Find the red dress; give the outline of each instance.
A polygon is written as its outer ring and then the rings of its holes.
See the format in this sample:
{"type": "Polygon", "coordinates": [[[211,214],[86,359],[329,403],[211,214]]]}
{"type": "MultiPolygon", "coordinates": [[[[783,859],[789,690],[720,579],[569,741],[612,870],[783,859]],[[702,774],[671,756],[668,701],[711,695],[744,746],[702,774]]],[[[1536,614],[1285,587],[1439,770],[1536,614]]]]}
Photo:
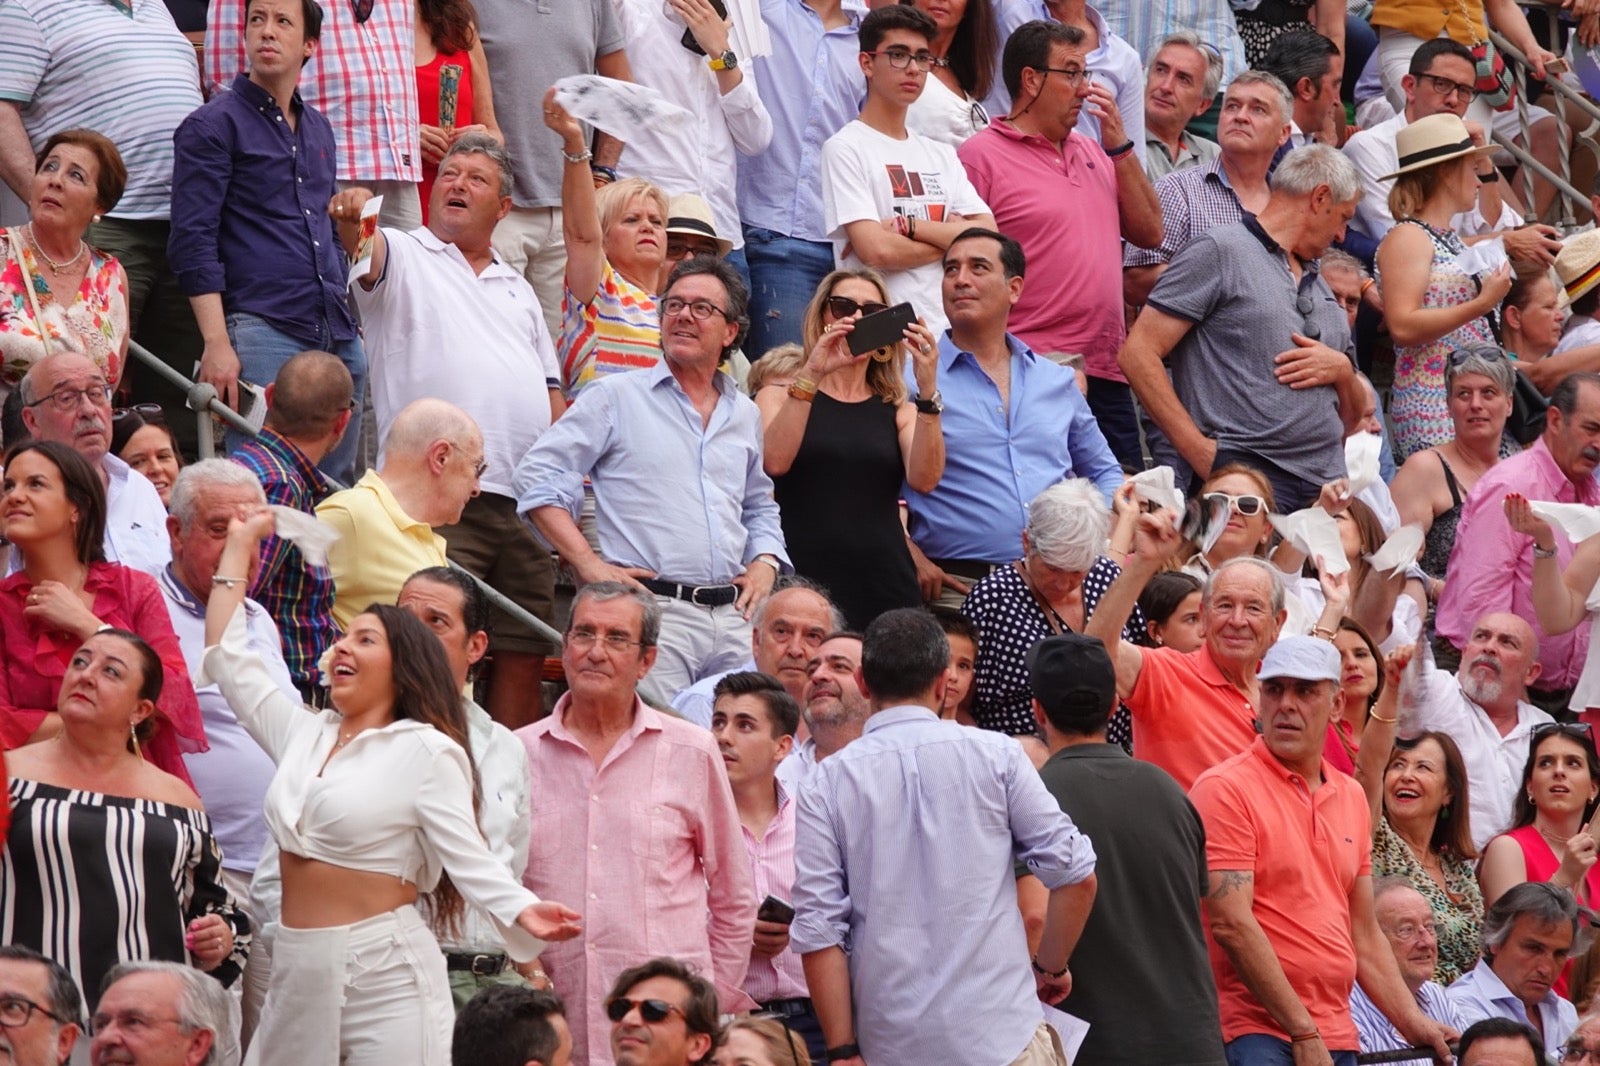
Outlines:
{"type": "MultiPolygon", "coordinates": [[[[1532,824],[1507,831],[1504,835],[1517,842],[1524,854],[1527,881],[1548,881],[1559,869],[1560,863],[1551,847],[1536,827],[1532,824]]],[[[1592,907],[1600,900],[1600,863],[1590,867],[1585,877],[1582,893],[1576,893],[1579,903],[1592,907]]],[[[1571,965],[1570,959],[1552,988],[1560,998],[1568,998],[1568,975],[1571,965]]]]}
{"type": "MultiPolygon", "coordinates": [[[[462,69],[457,100],[457,110],[454,124],[456,128],[474,124],[471,58],[470,52],[463,51],[454,53],[438,53],[430,63],[415,67],[418,91],[419,121],[425,125],[440,126],[440,71],[446,64],[459,65],[462,69]]],[[[435,164],[424,162],[422,179],[419,186],[423,224],[428,222],[431,191],[439,169],[435,164]]]]}
{"type": "MultiPolygon", "coordinates": [[[[164,681],[156,712],[161,724],[141,750],[150,763],[192,785],[181,754],[208,750],[196,694],[161,591],[151,576],[115,563],[93,563],[90,567],[84,589],[92,598],[94,615],[110,625],[139,634],[158,655],[164,667],[164,681]]],[[[49,712],[54,711],[66,668],[82,641],[59,630],[47,630],[23,613],[32,582],[20,571],[0,582],[0,751],[21,746],[37,730],[49,712]]]]}

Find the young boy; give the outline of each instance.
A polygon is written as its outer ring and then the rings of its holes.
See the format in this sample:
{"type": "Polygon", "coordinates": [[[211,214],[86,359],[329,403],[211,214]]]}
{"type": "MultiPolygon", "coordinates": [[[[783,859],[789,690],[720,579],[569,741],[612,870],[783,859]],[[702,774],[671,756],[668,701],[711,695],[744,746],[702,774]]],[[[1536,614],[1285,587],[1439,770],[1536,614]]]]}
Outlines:
{"type": "Polygon", "coordinates": [[[972,693],[979,638],[977,627],[972,621],[960,613],[939,611],[935,614],[950,646],[951,658],[947,673],[947,684],[941,718],[956,721],[965,725],[976,725],[970,714],[970,697],[972,693]]]}

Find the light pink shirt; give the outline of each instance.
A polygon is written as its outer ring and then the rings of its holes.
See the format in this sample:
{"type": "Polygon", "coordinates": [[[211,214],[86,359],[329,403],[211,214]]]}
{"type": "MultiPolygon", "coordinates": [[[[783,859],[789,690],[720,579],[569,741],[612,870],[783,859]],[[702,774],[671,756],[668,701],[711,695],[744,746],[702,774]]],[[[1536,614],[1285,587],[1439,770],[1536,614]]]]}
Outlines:
{"type": "MultiPolygon", "coordinates": [[[[741,828],[753,871],[756,899],[761,900],[770,895],[792,904],[795,869],[795,807],[790,797],[779,783],[779,809],[760,840],[742,823],[741,828]]],[[[776,999],[809,998],[809,993],[800,957],[790,949],[772,957],[751,954],[744,988],[753,1000],[763,1004],[776,999]]]]}
{"type": "Polygon", "coordinates": [[[572,696],[563,696],[550,716],[515,733],[528,751],[531,779],[529,863],[522,882],[543,898],[562,901],[583,913],[583,933],[576,939],[550,945],[541,956],[572,1020],[574,1066],[612,1064],[609,1023],[601,1007],[618,973],[656,956],[672,956],[689,963],[716,982],[723,1011],[741,1011],[754,1007],[743,991],[757,904],[735,804],[717,746],[706,730],[661,714],[636,701],[634,724],[612,747],[599,767],[563,722],[572,696]]]}
{"type": "MultiPolygon", "coordinates": [[[[1476,622],[1488,613],[1509,612],[1530,622],[1539,640],[1541,673],[1536,682],[1540,688],[1559,689],[1573,686],[1579,679],[1588,650],[1590,627],[1582,624],[1564,635],[1546,635],[1539,626],[1532,598],[1532,538],[1512,531],[1504,514],[1503,501],[1508,492],[1517,492],[1535,501],[1600,505],[1600,484],[1589,476],[1579,488],[1559,470],[1542,437],[1528,449],[1495,465],[1479,479],[1463,506],[1436,620],[1436,631],[1459,648],[1465,645],[1476,622]]],[[[1565,572],[1575,548],[1557,527],[1555,531],[1558,565],[1565,572]]]]}
{"type": "Polygon", "coordinates": [[[1074,131],[1060,149],[1041,137],[1021,134],[1002,118],[994,118],[988,127],[964,141],[957,153],[974,187],[995,217],[998,230],[1020,241],[1028,264],[1023,290],[1009,317],[1008,329],[1037,353],[1083,354],[1088,375],[1125,383],[1116,355],[1125,339],[1122,280],[1122,246],[1115,166],[1098,143],[1074,131]]]}

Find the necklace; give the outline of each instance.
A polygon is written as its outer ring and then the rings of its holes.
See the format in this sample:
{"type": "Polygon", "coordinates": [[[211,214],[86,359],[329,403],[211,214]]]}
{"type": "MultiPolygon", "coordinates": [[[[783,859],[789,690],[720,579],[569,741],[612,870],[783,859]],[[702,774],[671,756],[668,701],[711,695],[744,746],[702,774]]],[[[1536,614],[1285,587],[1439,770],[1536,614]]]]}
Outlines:
{"type": "Polygon", "coordinates": [[[362,730],[357,730],[348,735],[341,734],[330,752],[330,757],[338,752],[355,738],[362,730]]]}
{"type": "Polygon", "coordinates": [[[26,225],[29,245],[33,250],[46,264],[52,272],[59,273],[77,264],[86,254],[88,247],[85,241],[79,238],[77,252],[69,259],[58,263],[47,254],[37,240],[31,222],[26,225]]]}

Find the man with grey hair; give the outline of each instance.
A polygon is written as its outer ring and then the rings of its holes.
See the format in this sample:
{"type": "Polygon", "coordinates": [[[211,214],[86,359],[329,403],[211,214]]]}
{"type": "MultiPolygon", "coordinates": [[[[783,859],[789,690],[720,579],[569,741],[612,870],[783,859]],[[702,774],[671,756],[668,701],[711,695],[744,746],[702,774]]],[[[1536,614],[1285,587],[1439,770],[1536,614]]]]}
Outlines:
{"type": "Polygon", "coordinates": [[[82,1031],[82,997],[69,972],[57,962],[21,945],[4,945],[0,947],[0,1051],[7,1066],[65,1066],[82,1031]]]}
{"type": "MultiPolygon", "coordinates": [[[[1448,997],[1446,989],[1432,979],[1438,964],[1438,927],[1428,900],[1403,876],[1376,877],[1372,887],[1373,914],[1392,950],[1404,982],[1423,1013],[1461,1032],[1466,1026],[1448,997]]],[[[1409,1043],[1359,985],[1350,992],[1350,1011],[1359,1033],[1361,1053],[1367,1054],[1409,1047],[1409,1043]]]]}
{"type": "MultiPolygon", "coordinates": [[[[604,1003],[612,975],[641,958],[666,954],[690,963],[715,981],[723,1012],[743,1011],[756,1005],[743,991],[756,915],[756,898],[737,808],[717,743],[708,731],[648,707],[634,691],[656,662],[663,612],[657,598],[631,584],[596,580],[577,591],[563,643],[562,660],[569,688],[548,717],[515,732],[526,749],[532,780],[538,783],[530,813],[530,849],[523,883],[539,894],[562,892],[583,903],[583,940],[549,945],[540,960],[565,1003],[604,1003]]],[[[595,1010],[573,1025],[573,1061],[598,1066],[609,1061],[609,1030],[604,1012],[595,1010]]]]}
{"type": "Polygon", "coordinates": [[[229,1004],[228,994],[216,980],[186,964],[163,961],[140,961],[120,963],[107,973],[92,1023],[91,1063],[95,1066],[232,1066],[228,1052],[229,1004]]]}
{"type": "Polygon", "coordinates": [[[1152,183],[1178,170],[1205,165],[1216,159],[1220,150],[1218,142],[1189,133],[1186,124],[1209,111],[1221,83],[1223,65],[1220,53],[1203,42],[1193,30],[1181,29],[1164,36],[1147,65],[1144,98],[1145,138],[1144,168],[1152,183]]]}
{"type": "MultiPolygon", "coordinates": [[[[191,676],[197,670],[206,646],[204,627],[205,612],[231,518],[248,518],[267,504],[261,487],[252,472],[228,459],[207,459],[181,469],[172,491],[167,526],[174,558],[158,580],[191,676]]],[[[220,690],[215,684],[196,689],[209,746],[207,752],[184,755],[185,765],[204,804],[223,854],[223,880],[237,901],[249,900],[251,880],[270,838],[262,813],[265,793],[275,772],[275,764],[246,732],[220,690]]],[[[248,643],[284,694],[299,699],[284,659],[279,631],[269,613],[257,601],[244,600],[248,643]]],[[[242,577],[248,587],[255,581],[257,565],[247,575],[223,575],[223,579],[242,577]]]]}
{"type": "Polygon", "coordinates": [[[1574,1004],[1552,990],[1569,957],[1585,950],[1580,942],[1580,910],[1571,893],[1544,881],[1531,881],[1512,887],[1489,907],[1482,926],[1483,954],[1474,969],[1451,984],[1446,993],[1462,1019],[1469,1024],[1487,1018],[1503,1018],[1532,1026],[1548,1048],[1560,1048],[1579,1025],[1574,1004]]]}
{"type": "MultiPolygon", "coordinates": [[[[481,493],[470,501],[458,521],[441,529],[451,559],[545,622],[554,623],[554,571],[549,551],[541,547],[516,512],[512,473],[518,460],[564,410],[555,354],[542,309],[531,285],[501,258],[491,242],[497,224],[512,208],[512,172],[504,147],[487,133],[464,133],[441,158],[428,209],[428,224],[408,232],[382,227],[373,239],[370,268],[351,288],[363,322],[371,371],[372,398],[380,437],[385,436],[399,411],[412,401],[431,396],[456,404],[475,419],[485,435],[481,493]]],[[[493,620],[485,710],[511,729],[528,723],[542,714],[539,694],[545,656],[556,650],[511,616],[498,610],[493,620]]],[[[367,192],[356,188],[341,195],[332,208],[341,222],[357,222],[367,192]]],[[[353,239],[356,229],[346,225],[344,235],[353,239]]]]}
{"type": "Polygon", "coordinates": [[[1261,469],[1271,482],[1279,509],[1287,513],[1313,504],[1325,484],[1345,475],[1342,441],[1359,417],[1364,397],[1351,354],[1352,344],[1346,315],[1318,272],[1317,258],[1342,235],[1359,199],[1360,183],[1352,165],[1332,147],[1317,144],[1290,152],[1273,173],[1268,204],[1256,214],[1197,236],[1173,257],[1151,294],[1118,358],[1143,406],[1199,479],[1234,461],[1261,469]],[[1171,381],[1164,364],[1171,357],[1171,381]]]}

